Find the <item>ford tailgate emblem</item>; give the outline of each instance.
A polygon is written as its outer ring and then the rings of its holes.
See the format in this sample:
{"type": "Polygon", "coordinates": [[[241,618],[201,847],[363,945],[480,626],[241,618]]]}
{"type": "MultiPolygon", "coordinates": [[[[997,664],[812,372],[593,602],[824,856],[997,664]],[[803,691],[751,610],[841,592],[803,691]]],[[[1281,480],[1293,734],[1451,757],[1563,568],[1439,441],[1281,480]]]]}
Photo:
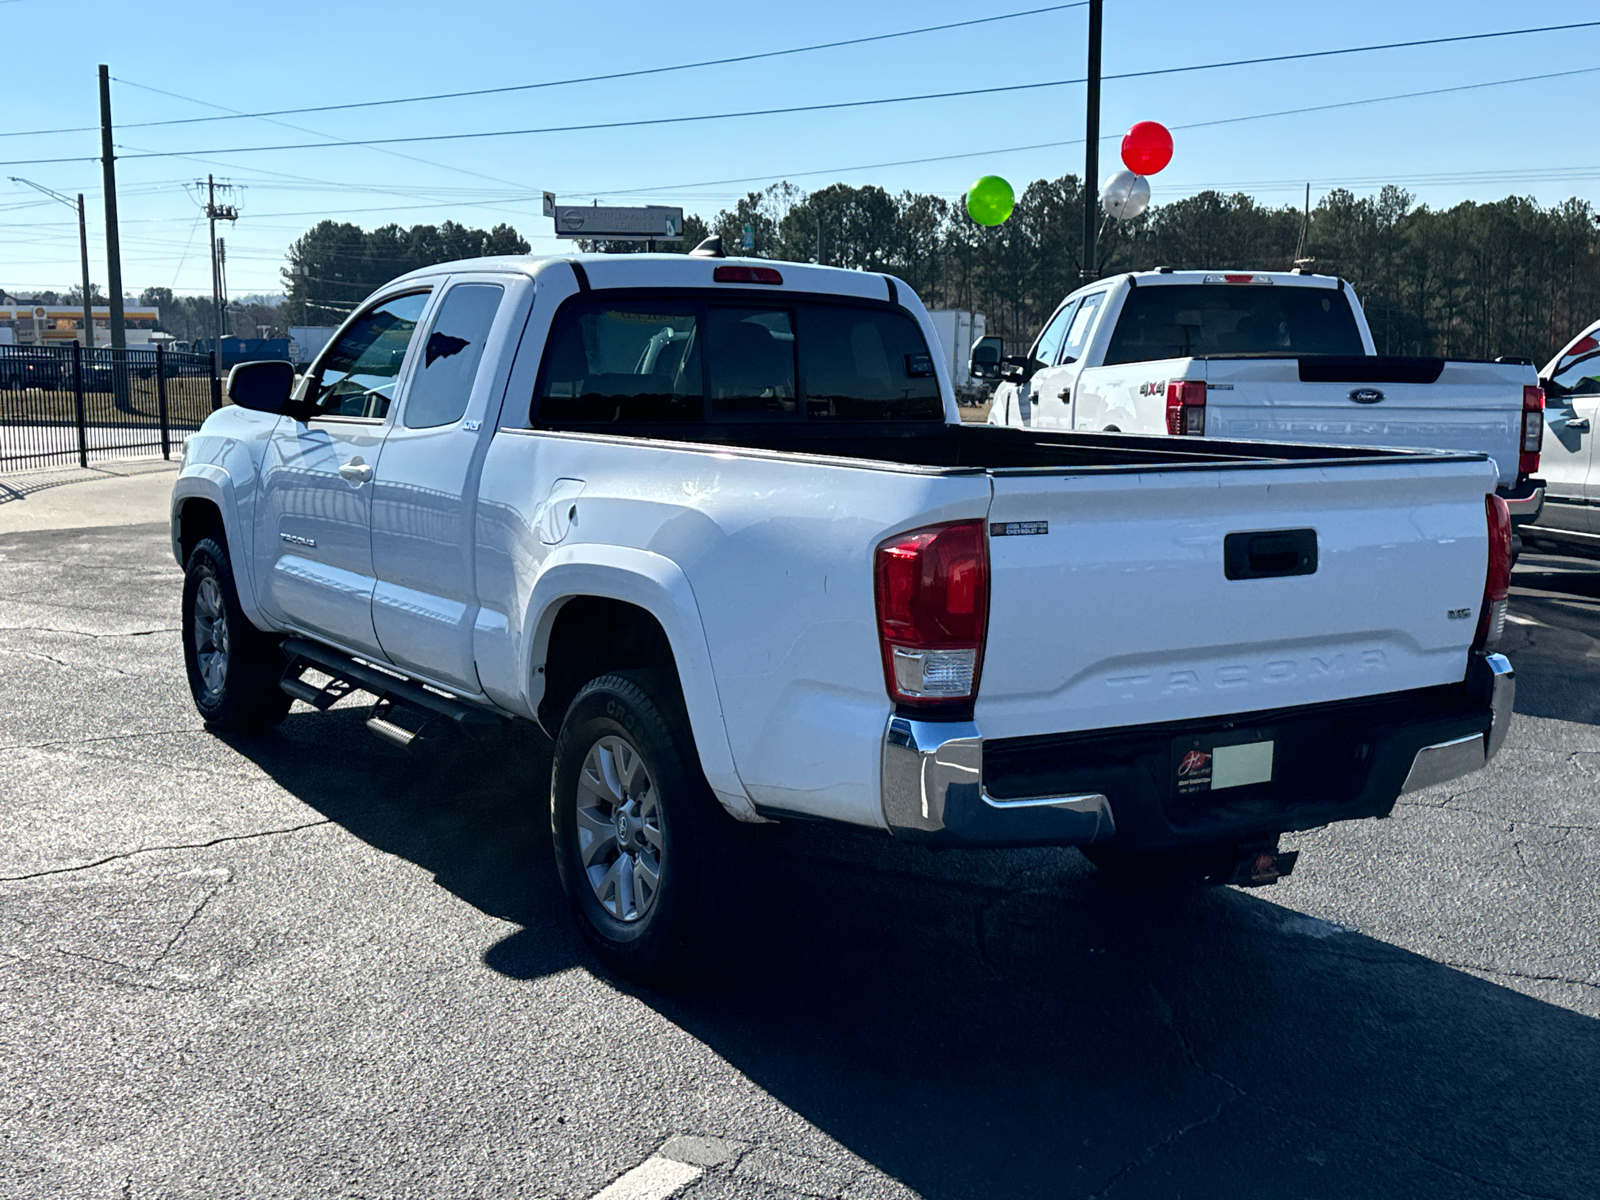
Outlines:
{"type": "Polygon", "coordinates": [[[1381,402],[1384,398],[1384,392],[1375,388],[1357,388],[1349,391],[1349,399],[1357,403],[1370,404],[1381,402]]]}

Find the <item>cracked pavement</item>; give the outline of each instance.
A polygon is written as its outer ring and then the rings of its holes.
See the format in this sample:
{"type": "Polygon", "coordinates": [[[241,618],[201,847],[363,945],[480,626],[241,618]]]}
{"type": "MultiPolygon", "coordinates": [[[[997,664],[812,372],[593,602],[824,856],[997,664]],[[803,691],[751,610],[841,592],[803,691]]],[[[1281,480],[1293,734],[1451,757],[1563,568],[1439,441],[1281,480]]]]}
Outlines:
{"type": "Polygon", "coordinates": [[[1485,773],[1406,798],[1392,816],[1287,838],[1303,852],[1295,877],[1273,889],[1130,894],[1108,888],[1074,851],[932,852],[869,835],[796,824],[766,831],[740,952],[722,975],[672,995],[617,984],[601,973],[571,929],[553,872],[543,803],[549,746],[530,729],[470,758],[414,759],[365,733],[359,705],[295,712],[269,736],[221,739],[202,729],[185,688],[177,628],[179,576],[159,524],[0,534],[0,1196],[15,1197],[411,1196],[590,1197],[643,1164],[668,1162],[691,1200],[811,1197],[1590,1197],[1600,1194],[1600,883],[1600,564],[1529,554],[1518,568],[1510,653],[1519,673],[1519,716],[1502,756],[1485,773]]]}

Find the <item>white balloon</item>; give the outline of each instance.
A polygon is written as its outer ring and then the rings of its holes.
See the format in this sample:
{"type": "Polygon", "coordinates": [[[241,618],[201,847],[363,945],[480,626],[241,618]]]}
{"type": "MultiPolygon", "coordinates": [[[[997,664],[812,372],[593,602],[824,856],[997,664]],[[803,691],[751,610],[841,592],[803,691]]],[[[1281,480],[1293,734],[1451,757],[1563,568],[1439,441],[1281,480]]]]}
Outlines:
{"type": "Polygon", "coordinates": [[[1146,178],[1124,169],[1108,177],[1101,188],[1101,205],[1105,212],[1114,219],[1124,221],[1135,219],[1147,209],[1151,196],[1149,183],[1146,178]]]}

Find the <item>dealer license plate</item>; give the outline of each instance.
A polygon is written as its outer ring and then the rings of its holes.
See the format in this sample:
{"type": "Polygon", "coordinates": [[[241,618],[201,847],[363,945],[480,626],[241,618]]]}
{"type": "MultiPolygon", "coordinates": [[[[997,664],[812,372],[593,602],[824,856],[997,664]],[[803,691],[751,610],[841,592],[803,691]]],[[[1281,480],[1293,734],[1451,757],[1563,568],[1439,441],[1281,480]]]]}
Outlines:
{"type": "Polygon", "coordinates": [[[1178,794],[1183,795],[1270,783],[1273,777],[1275,740],[1264,739],[1216,745],[1216,737],[1182,739],[1176,747],[1175,787],[1178,794]]]}

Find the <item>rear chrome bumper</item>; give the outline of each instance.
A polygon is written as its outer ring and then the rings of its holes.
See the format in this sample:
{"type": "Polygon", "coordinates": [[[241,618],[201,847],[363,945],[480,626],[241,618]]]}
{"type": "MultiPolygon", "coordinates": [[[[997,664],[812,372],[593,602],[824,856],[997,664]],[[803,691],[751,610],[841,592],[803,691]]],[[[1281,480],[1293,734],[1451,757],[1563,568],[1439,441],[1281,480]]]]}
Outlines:
{"type": "Polygon", "coordinates": [[[1490,726],[1486,732],[1462,737],[1424,747],[1418,751],[1401,790],[1402,794],[1443,783],[1481,769],[1502,747],[1511,720],[1516,690],[1514,670],[1506,656],[1489,653],[1482,661],[1490,676],[1490,726]]]}
{"type": "Polygon", "coordinates": [[[1531,479],[1523,481],[1515,488],[1501,495],[1506,502],[1513,522],[1520,524],[1532,522],[1540,515],[1544,501],[1545,486],[1542,480],[1531,479]]]}
{"type": "MultiPolygon", "coordinates": [[[[892,832],[931,837],[935,841],[972,845],[1086,845],[1118,839],[1118,844],[1157,846],[1300,828],[1356,817],[1386,815],[1399,794],[1438,784],[1483,768],[1503,745],[1515,700],[1515,675],[1504,655],[1492,654],[1474,659],[1464,689],[1473,699],[1452,715],[1423,717],[1393,731],[1375,749],[1377,764],[1351,803],[1289,810],[1261,825],[1220,814],[1216,823],[1185,831],[1167,826],[1159,797],[1141,796],[1127,784],[1128,776],[1101,791],[1059,789],[1045,794],[997,799],[985,785],[985,740],[971,722],[931,722],[893,714],[885,730],[881,766],[881,804],[884,823],[892,832]]],[[[1003,763],[993,763],[995,791],[1015,791],[1016,777],[1006,778],[1003,763]]]]}
{"type": "Polygon", "coordinates": [[[1030,814],[1035,825],[1041,817],[1065,840],[1084,844],[1110,840],[1115,830],[1109,798],[1096,792],[999,801],[988,794],[983,785],[983,739],[971,723],[929,722],[893,715],[887,724],[882,761],[881,800],[884,819],[890,829],[936,833],[947,830],[947,819],[958,813],[1030,814]]]}

